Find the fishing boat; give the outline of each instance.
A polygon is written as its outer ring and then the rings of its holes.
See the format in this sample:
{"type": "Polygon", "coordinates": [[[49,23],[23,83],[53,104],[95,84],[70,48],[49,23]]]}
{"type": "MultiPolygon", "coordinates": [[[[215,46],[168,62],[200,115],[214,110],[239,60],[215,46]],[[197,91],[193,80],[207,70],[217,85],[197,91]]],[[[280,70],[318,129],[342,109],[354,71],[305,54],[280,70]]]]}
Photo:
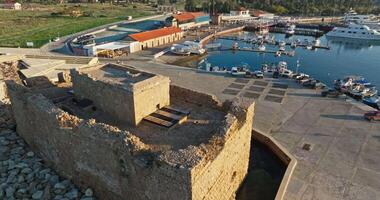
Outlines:
{"type": "Polygon", "coordinates": [[[363,103],[374,108],[379,109],[380,109],[380,97],[378,96],[374,96],[372,97],[367,97],[362,99],[363,103]]]}
{"type": "Polygon", "coordinates": [[[376,96],[378,92],[375,86],[363,78],[359,76],[348,76],[342,80],[338,80],[334,82],[335,89],[336,89],[353,97],[357,99],[359,99],[376,96]]]}

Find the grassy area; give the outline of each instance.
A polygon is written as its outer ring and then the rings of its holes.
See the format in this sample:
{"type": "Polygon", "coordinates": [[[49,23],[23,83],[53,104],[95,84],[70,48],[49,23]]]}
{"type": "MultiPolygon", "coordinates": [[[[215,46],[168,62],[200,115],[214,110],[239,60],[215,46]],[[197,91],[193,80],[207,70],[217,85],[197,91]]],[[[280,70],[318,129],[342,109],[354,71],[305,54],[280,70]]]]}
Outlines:
{"type": "Polygon", "coordinates": [[[33,42],[35,47],[39,47],[47,43],[51,39],[78,32],[102,25],[127,19],[128,15],[134,18],[152,15],[154,12],[151,7],[137,4],[125,6],[118,6],[106,4],[105,5],[97,4],[86,4],[74,5],[70,4],[64,5],[38,5],[34,4],[22,11],[0,10],[0,46],[7,47],[26,47],[26,42],[33,42]],[[82,15],[78,17],[71,16],[74,11],[79,11],[82,15]]]}

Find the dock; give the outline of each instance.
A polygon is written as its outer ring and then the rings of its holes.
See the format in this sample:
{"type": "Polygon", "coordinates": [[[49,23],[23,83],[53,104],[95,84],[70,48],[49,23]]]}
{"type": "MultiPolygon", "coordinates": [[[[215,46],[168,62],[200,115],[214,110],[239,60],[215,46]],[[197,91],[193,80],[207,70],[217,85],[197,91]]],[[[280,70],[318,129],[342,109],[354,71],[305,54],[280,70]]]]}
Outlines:
{"type": "MultiPolygon", "coordinates": [[[[295,31],[294,35],[302,35],[307,36],[320,37],[324,35],[324,31],[323,31],[316,29],[297,28],[296,28],[294,31],[295,31]]],[[[287,28],[283,27],[269,27],[269,31],[271,32],[278,33],[286,33],[287,28]]]]}
{"type": "MultiPolygon", "coordinates": [[[[240,38],[235,36],[222,36],[217,38],[220,38],[218,39],[230,40],[243,42],[253,44],[257,44],[257,42],[255,42],[249,39],[240,38]]],[[[328,46],[318,45],[314,45],[313,44],[312,49],[321,49],[330,50],[330,47],[328,46]]],[[[277,41],[272,41],[264,40],[264,43],[270,45],[279,45],[279,42],[277,41]]],[[[302,47],[306,48],[308,46],[305,44],[297,44],[297,47],[302,47]]],[[[285,46],[291,46],[291,44],[290,42],[286,42],[285,46]]]]}

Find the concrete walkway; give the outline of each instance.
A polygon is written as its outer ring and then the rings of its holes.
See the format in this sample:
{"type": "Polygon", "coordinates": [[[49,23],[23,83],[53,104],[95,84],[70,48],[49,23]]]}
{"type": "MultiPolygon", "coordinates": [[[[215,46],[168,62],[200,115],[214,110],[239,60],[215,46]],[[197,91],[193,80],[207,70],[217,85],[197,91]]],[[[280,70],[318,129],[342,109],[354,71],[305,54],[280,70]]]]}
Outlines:
{"type": "Polygon", "coordinates": [[[335,199],[356,200],[362,199],[367,200],[380,199],[380,158],[377,154],[380,150],[380,123],[371,123],[363,119],[363,113],[371,108],[364,105],[355,103],[351,100],[322,98],[317,91],[303,88],[293,80],[267,78],[263,80],[247,79],[238,79],[234,77],[227,77],[204,73],[198,73],[197,70],[144,61],[127,61],[128,65],[163,75],[169,76],[174,84],[200,91],[214,94],[221,100],[230,99],[237,95],[256,99],[256,112],[254,122],[254,129],[271,135],[290,152],[295,156],[298,162],[284,197],[288,200],[306,199],[335,200],[335,199]]]}

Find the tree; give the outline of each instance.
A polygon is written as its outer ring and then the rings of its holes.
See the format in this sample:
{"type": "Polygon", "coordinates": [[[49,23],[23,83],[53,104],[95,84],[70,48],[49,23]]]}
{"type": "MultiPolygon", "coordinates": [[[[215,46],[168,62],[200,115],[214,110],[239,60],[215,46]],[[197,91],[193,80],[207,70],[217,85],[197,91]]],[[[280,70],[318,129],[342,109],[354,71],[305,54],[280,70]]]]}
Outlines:
{"type": "Polygon", "coordinates": [[[197,5],[195,1],[196,0],[186,0],[185,6],[185,10],[188,11],[192,11],[190,12],[194,11],[197,11],[197,5]]]}

